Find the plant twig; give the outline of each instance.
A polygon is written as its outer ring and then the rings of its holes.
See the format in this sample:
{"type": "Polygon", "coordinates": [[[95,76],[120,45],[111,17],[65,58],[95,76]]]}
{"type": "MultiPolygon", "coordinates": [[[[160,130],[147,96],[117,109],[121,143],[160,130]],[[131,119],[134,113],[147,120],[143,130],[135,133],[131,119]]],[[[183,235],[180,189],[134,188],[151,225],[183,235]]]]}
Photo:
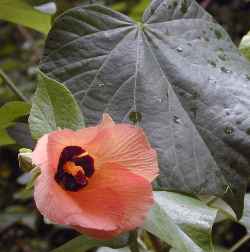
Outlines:
{"type": "Polygon", "coordinates": [[[16,86],[13,82],[5,73],[1,68],[0,70],[0,75],[4,80],[7,86],[15,93],[18,98],[26,102],[28,102],[28,100],[23,94],[16,86]]]}
{"type": "Polygon", "coordinates": [[[243,238],[242,238],[228,251],[233,252],[237,251],[244,243],[246,243],[250,238],[250,234],[245,235],[243,238]]]}
{"type": "Polygon", "coordinates": [[[137,239],[138,233],[138,232],[139,231],[135,230],[130,232],[129,243],[129,247],[131,251],[132,252],[139,252],[139,248],[137,239]]]}

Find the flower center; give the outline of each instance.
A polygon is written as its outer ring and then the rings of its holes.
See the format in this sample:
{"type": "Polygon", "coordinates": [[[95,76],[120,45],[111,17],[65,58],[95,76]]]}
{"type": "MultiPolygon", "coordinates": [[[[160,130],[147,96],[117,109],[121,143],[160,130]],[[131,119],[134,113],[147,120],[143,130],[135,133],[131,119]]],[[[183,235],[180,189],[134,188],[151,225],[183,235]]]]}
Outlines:
{"type": "Polygon", "coordinates": [[[94,160],[85,150],[78,146],[67,146],[62,151],[60,156],[56,174],[55,175],[55,179],[58,184],[64,189],[68,191],[78,191],[84,187],[88,185],[88,180],[94,173],[94,160]]]}

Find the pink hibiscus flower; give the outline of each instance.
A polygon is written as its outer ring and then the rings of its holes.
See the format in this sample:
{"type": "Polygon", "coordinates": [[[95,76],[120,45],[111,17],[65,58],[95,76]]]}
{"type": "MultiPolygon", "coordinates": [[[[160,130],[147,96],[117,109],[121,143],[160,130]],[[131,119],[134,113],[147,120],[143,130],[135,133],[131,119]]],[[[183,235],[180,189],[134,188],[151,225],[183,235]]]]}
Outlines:
{"type": "Polygon", "coordinates": [[[109,115],[104,114],[102,122],[95,127],[84,128],[75,132],[67,129],[55,131],[43,136],[38,142],[32,156],[33,163],[41,169],[41,175],[36,179],[34,195],[36,205],[43,216],[58,224],[67,225],[81,232],[99,239],[108,239],[142,225],[148,210],[152,207],[153,202],[151,182],[156,178],[159,172],[156,153],[151,147],[142,129],[128,124],[115,124],[109,115]]]}

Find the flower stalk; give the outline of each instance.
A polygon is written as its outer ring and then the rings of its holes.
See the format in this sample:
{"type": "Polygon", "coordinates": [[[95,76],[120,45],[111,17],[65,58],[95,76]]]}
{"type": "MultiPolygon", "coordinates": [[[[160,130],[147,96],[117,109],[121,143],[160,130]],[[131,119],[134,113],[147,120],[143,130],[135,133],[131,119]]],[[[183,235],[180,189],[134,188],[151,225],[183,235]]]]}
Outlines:
{"type": "Polygon", "coordinates": [[[132,252],[139,252],[139,245],[137,240],[138,236],[138,231],[136,230],[134,230],[130,232],[129,241],[129,247],[131,251],[132,252]]]}

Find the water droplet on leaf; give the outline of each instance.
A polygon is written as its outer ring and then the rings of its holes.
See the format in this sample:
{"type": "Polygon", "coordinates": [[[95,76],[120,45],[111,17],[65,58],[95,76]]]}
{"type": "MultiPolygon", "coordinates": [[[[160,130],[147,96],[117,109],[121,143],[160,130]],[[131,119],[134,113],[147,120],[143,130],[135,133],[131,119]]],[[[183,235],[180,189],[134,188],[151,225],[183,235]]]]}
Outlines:
{"type": "Polygon", "coordinates": [[[183,52],[183,49],[181,47],[177,47],[176,50],[178,52],[183,52]]]}
{"type": "Polygon", "coordinates": [[[103,87],[104,85],[104,83],[100,81],[98,81],[97,84],[98,87],[103,87]]]}
{"type": "Polygon", "coordinates": [[[173,119],[174,123],[180,124],[181,123],[181,119],[179,117],[175,116],[174,117],[173,119]]]}
{"type": "Polygon", "coordinates": [[[160,103],[164,102],[163,101],[163,98],[157,97],[156,96],[156,100],[160,103]]]}
{"type": "Polygon", "coordinates": [[[232,135],[234,131],[235,130],[231,127],[225,127],[224,130],[225,134],[230,135],[232,135]]]}
{"type": "Polygon", "coordinates": [[[220,68],[222,72],[226,73],[230,73],[233,72],[225,67],[222,67],[220,68]]]}
{"type": "Polygon", "coordinates": [[[208,78],[209,83],[214,84],[218,83],[217,82],[215,78],[211,77],[208,78]]]}

